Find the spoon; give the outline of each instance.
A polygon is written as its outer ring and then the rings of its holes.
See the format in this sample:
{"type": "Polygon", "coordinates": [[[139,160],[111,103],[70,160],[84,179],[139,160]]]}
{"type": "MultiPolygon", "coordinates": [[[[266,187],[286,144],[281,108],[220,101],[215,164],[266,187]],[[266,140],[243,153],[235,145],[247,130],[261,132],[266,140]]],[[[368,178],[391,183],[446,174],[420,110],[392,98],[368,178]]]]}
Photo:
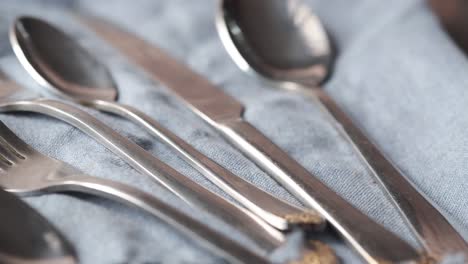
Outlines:
{"type": "Polygon", "coordinates": [[[129,119],[142,126],[151,134],[166,144],[174,150],[187,162],[212,182],[223,190],[252,212],[275,228],[283,231],[288,230],[294,225],[306,225],[315,229],[322,229],[324,225],[323,218],[315,212],[294,206],[269,194],[237,176],[207,157],[150,117],[134,108],[117,103],[117,89],[114,80],[106,67],[65,33],[48,23],[39,19],[30,17],[22,17],[17,19],[11,35],[14,51],[22,64],[37,82],[60,96],[100,110],[113,113],[129,119]]]}
{"type": "Polygon", "coordinates": [[[329,72],[333,54],[326,32],[318,17],[313,14],[308,7],[298,0],[274,0],[238,1],[224,0],[221,4],[217,18],[217,26],[220,37],[231,57],[242,70],[252,72],[276,83],[280,87],[299,93],[310,98],[323,107],[338,124],[337,128],[354,146],[374,174],[380,181],[393,200],[402,215],[411,226],[413,231],[430,257],[440,261],[446,254],[468,252],[468,245],[464,240],[437,209],[433,206],[379,150],[325,92],[319,88],[319,84],[323,82],[329,72]]]}
{"type": "MultiPolygon", "coordinates": [[[[42,263],[71,264],[78,263],[76,253],[73,247],[57,229],[44,217],[31,207],[16,196],[4,190],[2,185],[0,189],[0,201],[2,205],[0,211],[2,216],[0,220],[0,263],[42,263]]],[[[2,171],[0,178],[5,176],[3,171],[2,171]]],[[[0,126],[2,125],[0,120],[0,126]]]]}
{"type": "MultiPolygon", "coordinates": [[[[0,93],[0,111],[30,111],[45,114],[64,121],[83,131],[113,152],[142,174],[150,177],[197,210],[204,210],[230,224],[235,226],[263,249],[269,251],[273,250],[285,243],[287,236],[264,221],[243,207],[217,194],[182,174],[133,142],[118,133],[86,112],[70,105],[56,100],[47,99],[28,92],[7,77],[0,74],[0,82],[1,86],[0,93]]],[[[19,43],[24,39],[17,39],[18,30],[25,30],[15,22],[10,29],[10,38],[15,52],[21,52],[19,43]]],[[[25,37],[31,40],[32,36],[23,31],[25,37]]],[[[18,58],[24,61],[24,56],[18,58]]]]}

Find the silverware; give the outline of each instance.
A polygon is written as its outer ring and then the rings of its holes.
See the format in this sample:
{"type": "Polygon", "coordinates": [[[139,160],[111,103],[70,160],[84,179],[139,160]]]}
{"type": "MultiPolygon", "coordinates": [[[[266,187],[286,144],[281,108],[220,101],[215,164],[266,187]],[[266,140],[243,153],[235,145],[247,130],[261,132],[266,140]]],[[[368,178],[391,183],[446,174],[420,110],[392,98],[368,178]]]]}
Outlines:
{"type": "MultiPolygon", "coordinates": [[[[35,210],[25,203],[15,195],[9,193],[0,188],[0,211],[1,215],[0,222],[0,263],[20,263],[24,264],[45,263],[68,264],[78,263],[75,251],[72,246],[58,230],[46,219],[35,210]]],[[[0,134],[4,132],[0,121],[0,134]]],[[[5,160],[1,159],[0,164],[5,164],[5,160]]],[[[26,176],[33,175],[29,171],[26,176]]],[[[1,186],[5,187],[2,183],[1,186]]]]}
{"type": "Polygon", "coordinates": [[[252,153],[251,157],[269,173],[279,177],[275,178],[284,185],[307,205],[321,213],[352,246],[360,255],[370,263],[401,262],[416,263],[420,257],[416,251],[406,243],[367,217],[335,193],[295,161],[246,121],[242,119],[243,105],[232,97],[226,94],[203,77],[195,73],[191,69],[175,60],[156,47],[147,43],[134,35],[98,18],[81,16],[79,19],[112,45],[117,48],[132,61],[144,69],[150,76],[164,84],[177,95],[197,114],[238,147],[252,153]]]}
{"type": "MultiPolygon", "coordinates": [[[[35,150],[20,139],[0,121],[0,167],[2,171],[0,175],[0,185],[11,191],[22,195],[41,194],[56,192],[82,192],[118,201],[141,209],[161,219],[179,231],[193,238],[206,246],[211,250],[233,261],[245,263],[269,263],[266,258],[253,252],[239,244],[209,228],[206,224],[200,222],[179,210],[148,194],[128,185],[106,179],[89,176],[75,168],[63,162],[44,155],[35,150]]],[[[43,253],[43,247],[38,252],[30,252],[30,250],[39,250],[33,242],[42,242],[42,247],[60,246],[50,253],[51,257],[56,255],[65,259],[66,254],[62,251],[69,251],[68,245],[61,245],[60,237],[47,226],[42,226],[44,221],[29,212],[19,212],[24,216],[31,216],[32,218],[15,219],[11,224],[15,224],[17,228],[12,228],[10,232],[16,232],[17,237],[21,237],[21,241],[32,248],[25,249],[27,254],[32,254],[31,258],[39,253],[43,253]],[[42,229],[39,237],[32,235],[38,231],[24,226],[24,221],[31,221],[42,229]],[[26,240],[29,236],[32,240],[26,240]]],[[[21,204],[16,208],[7,208],[13,211],[25,210],[25,205],[21,204]]],[[[68,262],[46,262],[49,263],[74,263],[71,257],[67,257],[68,262]]],[[[1,262],[5,263],[30,263],[28,262],[1,262]]],[[[0,261],[2,258],[2,252],[0,252],[0,261]]],[[[2,211],[5,206],[2,202],[2,211]]],[[[15,201],[10,197],[6,197],[9,199],[15,201]]]]}
{"type": "MultiPolygon", "coordinates": [[[[360,156],[388,193],[404,218],[410,225],[429,256],[438,261],[451,254],[468,252],[468,245],[447,220],[402,173],[353,122],[319,86],[328,73],[333,55],[326,32],[319,20],[301,0],[270,0],[242,1],[222,0],[217,19],[217,26],[222,40],[231,56],[243,70],[255,72],[259,75],[271,80],[283,88],[297,92],[311,99],[327,112],[339,131],[355,148],[360,156]]],[[[245,152],[255,156],[241,145],[242,141],[233,139],[245,152]]],[[[271,158],[273,153],[264,152],[271,158]]],[[[269,167],[266,163],[259,161],[265,167],[269,167]]]]}
{"type": "Polygon", "coordinates": [[[447,31],[456,43],[465,53],[465,55],[468,55],[468,35],[467,31],[468,27],[468,1],[464,0],[427,0],[432,9],[439,19],[442,25],[447,31]]]}
{"type": "Polygon", "coordinates": [[[137,123],[174,150],[196,169],[216,185],[234,198],[242,205],[273,226],[281,230],[288,230],[294,224],[309,225],[319,229],[325,223],[319,214],[293,206],[267,193],[232,173],[203,154],[186,142],[145,114],[130,106],[116,103],[117,95],[117,89],[114,81],[106,66],[102,64],[86,50],[80,46],[71,38],[54,26],[37,18],[27,17],[19,17],[15,22],[10,35],[13,48],[21,63],[38,83],[63,97],[94,108],[119,115],[137,123]]]}
{"type": "Polygon", "coordinates": [[[89,114],[75,107],[58,101],[41,98],[29,91],[23,89],[5,76],[0,76],[0,112],[23,111],[41,113],[61,120],[76,127],[106,147],[142,174],[149,176],[178,196],[187,203],[199,209],[204,209],[214,215],[235,226],[264,249],[268,251],[275,249],[285,241],[284,235],[247,210],[210,191],[197,183],[181,174],[134,143],[119,134],[89,114]],[[23,98],[33,98],[28,100],[23,98]]]}

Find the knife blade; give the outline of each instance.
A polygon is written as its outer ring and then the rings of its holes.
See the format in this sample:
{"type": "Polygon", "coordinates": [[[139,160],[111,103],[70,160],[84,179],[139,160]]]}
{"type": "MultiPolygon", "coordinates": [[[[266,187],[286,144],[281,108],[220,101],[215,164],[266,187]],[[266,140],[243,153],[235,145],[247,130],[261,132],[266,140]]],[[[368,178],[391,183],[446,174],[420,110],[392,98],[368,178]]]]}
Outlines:
{"type": "Polygon", "coordinates": [[[84,23],[98,35],[120,51],[131,61],[142,68],[151,77],[157,81],[162,83],[199,116],[212,126],[234,146],[279,182],[305,204],[323,215],[352,247],[366,260],[370,263],[394,263],[406,262],[411,263],[419,261],[421,256],[408,244],[366,216],[330,189],[254,127],[242,118],[244,107],[241,103],[231,96],[225,93],[202,76],[196,73],[187,66],[175,60],[158,48],[138,37],[100,18],[85,15],[77,15],[77,19],[84,23]]]}
{"type": "Polygon", "coordinates": [[[83,21],[94,29],[103,37],[108,40],[116,41],[115,46],[125,54],[128,55],[152,76],[158,76],[158,80],[169,86],[172,91],[179,96],[198,114],[206,121],[213,124],[225,120],[239,119],[242,115],[245,107],[238,101],[215,86],[209,81],[203,77],[194,73],[186,66],[168,57],[162,50],[149,46],[146,42],[136,38],[130,34],[102,21],[98,21],[96,17],[86,17],[83,21]]]}
{"type": "Polygon", "coordinates": [[[76,254],[72,246],[58,230],[45,218],[15,195],[8,192],[0,188],[0,263],[43,264],[47,263],[58,264],[68,264],[77,263],[77,259],[76,254]]]}

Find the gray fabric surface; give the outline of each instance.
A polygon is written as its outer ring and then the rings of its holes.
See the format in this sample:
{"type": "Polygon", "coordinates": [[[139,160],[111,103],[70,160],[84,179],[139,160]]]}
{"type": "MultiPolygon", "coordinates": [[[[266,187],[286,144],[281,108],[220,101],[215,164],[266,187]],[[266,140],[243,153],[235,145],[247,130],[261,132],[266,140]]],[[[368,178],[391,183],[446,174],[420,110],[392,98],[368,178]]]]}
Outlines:
{"type": "MultiPolygon", "coordinates": [[[[32,89],[41,90],[19,65],[9,48],[6,36],[7,25],[16,14],[34,14],[58,24],[109,65],[119,86],[119,101],[132,105],[144,111],[228,169],[279,197],[296,202],[289,194],[230,146],[169,94],[165,88],[151,80],[114,50],[66,14],[62,9],[74,9],[106,17],[160,46],[204,75],[244,103],[247,107],[246,118],[333,189],[370,216],[416,246],[409,230],[350,147],[338,134],[317,107],[301,97],[272,89],[266,84],[242,73],[229,58],[217,36],[213,21],[217,1],[166,0],[114,1],[73,0],[23,1],[3,0],[0,5],[1,21],[1,68],[21,84],[32,89]]],[[[323,20],[339,51],[332,76],[324,87],[411,180],[440,208],[466,239],[468,239],[468,198],[466,194],[468,166],[467,120],[464,115],[468,104],[468,61],[440,27],[423,0],[397,0],[386,3],[376,0],[309,0],[310,4],[323,20]]],[[[57,225],[77,247],[82,263],[218,263],[222,261],[164,223],[136,210],[91,196],[58,194],[25,199],[57,225]]],[[[42,152],[65,161],[92,175],[119,180],[150,192],[239,241],[251,244],[247,238],[214,217],[186,206],[177,198],[131,168],[114,155],[79,131],[60,121],[34,114],[1,114],[0,119],[26,141],[42,152]]],[[[193,169],[178,158],[167,148],[127,121],[111,116],[91,111],[96,116],[123,134],[129,137],[184,174],[221,193],[193,169]]],[[[329,234],[322,238],[333,245],[343,263],[362,263],[336,236],[329,234]]]]}

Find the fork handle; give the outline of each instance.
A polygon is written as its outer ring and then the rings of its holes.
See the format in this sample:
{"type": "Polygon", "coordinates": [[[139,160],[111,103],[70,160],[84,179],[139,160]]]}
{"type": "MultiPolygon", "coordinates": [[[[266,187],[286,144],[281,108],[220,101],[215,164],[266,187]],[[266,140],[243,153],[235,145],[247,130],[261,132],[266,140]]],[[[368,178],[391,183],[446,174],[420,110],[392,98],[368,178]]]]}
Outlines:
{"type": "Polygon", "coordinates": [[[58,186],[60,191],[68,191],[83,192],[113,200],[117,200],[125,204],[136,207],[162,220],[172,226],[179,231],[193,238],[195,241],[200,242],[211,250],[233,261],[243,263],[269,263],[266,258],[250,250],[244,246],[236,242],[183,212],[162,201],[156,197],[151,195],[131,186],[111,180],[87,176],[88,175],[73,175],[55,180],[49,188],[54,188],[54,182],[58,186]]]}
{"type": "Polygon", "coordinates": [[[25,101],[5,102],[0,104],[0,111],[24,111],[40,113],[62,120],[78,128],[102,144],[141,173],[149,176],[191,205],[205,210],[214,215],[235,226],[250,238],[258,243],[257,245],[268,251],[274,250],[284,242],[285,238],[283,234],[244,208],[231,202],[207,189],[189,178],[181,174],[146,151],[89,114],[71,105],[54,100],[43,99],[25,101]]]}
{"type": "Polygon", "coordinates": [[[96,100],[83,103],[84,104],[102,111],[108,112],[119,115],[136,123],[146,129],[149,133],[165,143],[178,153],[186,162],[190,164],[217,186],[227,193],[237,201],[268,223],[278,229],[282,230],[286,230],[290,229],[292,225],[300,224],[301,226],[306,225],[312,227],[316,230],[323,229],[324,221],[320,215],[310,209],[299,208],[273,196],[250,183],[235,175],[197,150],[185,141],[167,129],[162,126],[152,118],[140,111],[130,106],[112,102],[96,100]]]}

